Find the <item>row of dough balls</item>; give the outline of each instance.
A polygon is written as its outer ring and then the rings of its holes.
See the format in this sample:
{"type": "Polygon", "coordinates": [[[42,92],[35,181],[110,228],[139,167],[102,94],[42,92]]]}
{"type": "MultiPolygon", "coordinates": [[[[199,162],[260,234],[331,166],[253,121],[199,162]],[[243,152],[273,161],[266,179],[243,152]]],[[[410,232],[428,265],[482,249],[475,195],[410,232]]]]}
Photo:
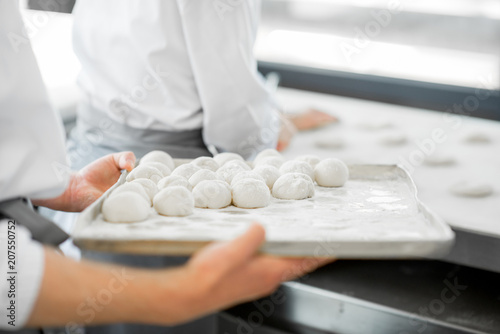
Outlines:
{"type": "Polygon", "coordinates": [[[216,209],[223,208],[232,204],[241,208],[259,208],[269,205],[271,196],[281,199],[298,200],[312,197],[314,193],[314,179],[320,186],[333,187],[341,187],[347,181],[349,173],[344,163],[337,159],[327,159],[323,160],[311,155],[304,155],[294,160],[286,161],[277,150],[268,149],[261,152],[252,163],[245,162],[242,157],[234,153],[222,153],[214,157],[200,157],[189,163],[176,167],[172,157],[163,151],[153,151],[147,154],[140,160],[140,164],[129,173],[125,183],[113,191],[103,204],[102,211],[105,220],[111,222],[132,222],[145,220],[149,215],[151,205],[160,215],[173,216],[186,216],[192,214],[194,207],[216,209]]]}

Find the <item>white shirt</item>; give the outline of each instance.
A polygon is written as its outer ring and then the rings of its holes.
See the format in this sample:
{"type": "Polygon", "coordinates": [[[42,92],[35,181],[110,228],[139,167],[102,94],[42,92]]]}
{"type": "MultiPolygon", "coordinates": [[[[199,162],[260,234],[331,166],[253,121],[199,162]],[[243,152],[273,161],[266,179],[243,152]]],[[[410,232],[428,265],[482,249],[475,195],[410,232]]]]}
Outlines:
{"type": "Polygon", "coordinates": [[[190,130],[203,128],[203,134],[206,145],[213,145],[220,150],[238,152],[246,155],[245,146],[254,146],[256,150],[276,145],[279,123],[276,105],[261,76],[258,72],[253,52],[260,12],[260,1],[230,0],[145,0],[86,0],[77,2],[74,12],[74,50],[82,65],[79,84],[86,93],[92,106],[107,113],[114,119],[135,128],[174,131],[190,130]]]}
{"type": "MultiPolygon", "coordinates": [[[[0,0],[0,177],[0,201],[17,197],[44,198],[54,197],[63,192],[66,187],[68,179],[64,140],[64,130],[61,121],[51,107],[28,39],[24,31],[17,1],[7,0],[0,0]]],[[[0,220],[0,306],[0,329],[19,329],[27,321],[37,297],[43,274],[44,258],[42,245],[32,241],[28,231],[16,224],[15,260],[16,284],[15,297],[7,297],[11,288],[6,276],[11,269],[8,261],[7,242],[9,237],[7,220],[0,220]],[[6,308],[14,298],[16,308],[15,327],[8,325],[10,311],[6,308]]]]}

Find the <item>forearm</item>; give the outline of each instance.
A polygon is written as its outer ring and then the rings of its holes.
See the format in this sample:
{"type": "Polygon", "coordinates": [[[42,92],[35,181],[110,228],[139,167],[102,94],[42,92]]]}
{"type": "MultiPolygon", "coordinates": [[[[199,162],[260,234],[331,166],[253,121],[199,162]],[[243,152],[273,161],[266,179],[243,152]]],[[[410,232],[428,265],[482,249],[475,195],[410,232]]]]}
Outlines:
{"type": "Polygon", "coordinates": [[[175,314],[168,314],[161,311],[175,310],[177,305],[181,303],[177,298],[175,290],[175,283],[182,280],[175,279],[182,274],[181,269],[163,270],[155,272],[116,266],[101,265],[89,262],[76,262],[60,255],[50,248],[45,250],[45,271],[40,291],[28,323],[30,327],[51,326],[69,326],[76,324],[88,325],[120,322],[155,323],[172,324],[176,322],[175,314]]]}

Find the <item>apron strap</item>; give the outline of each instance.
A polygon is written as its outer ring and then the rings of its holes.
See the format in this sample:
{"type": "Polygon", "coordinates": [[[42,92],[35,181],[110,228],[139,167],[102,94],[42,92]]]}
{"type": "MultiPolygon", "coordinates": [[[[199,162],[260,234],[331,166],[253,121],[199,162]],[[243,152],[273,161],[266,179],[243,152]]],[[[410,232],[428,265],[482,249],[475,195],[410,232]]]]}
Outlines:
{"type": "Polygon", "coordinates": [[[30,208],[27,204],[24,199],[20,198],[0,202],[0,216],[13,219],[18,223],[26,227],[31,233],[33,239],[42,243],[54,246],[57,246],[69,238],[69,235],[51,221],[40,215],[30,208]]]}

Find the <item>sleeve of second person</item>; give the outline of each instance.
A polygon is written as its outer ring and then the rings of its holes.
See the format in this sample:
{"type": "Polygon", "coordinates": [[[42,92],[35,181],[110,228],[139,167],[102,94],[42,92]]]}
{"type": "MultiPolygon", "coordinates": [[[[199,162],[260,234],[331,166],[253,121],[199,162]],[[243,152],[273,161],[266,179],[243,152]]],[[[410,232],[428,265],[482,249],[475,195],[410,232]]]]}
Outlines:
{"type": "Polygon", "coordinates": [[[213,145],[220,151],[229,151],[238,153],[248,159],[263,149],[276,147],[281,124],[276,104],[265,85],[264,79],[257,70],[257,64],[253,54],[253,49],[259,17],[259,1],[213,1],[177,0],[182,19],[183,29],[197,87],[203,107],[203,136],[206,145],[213,145]]]}

